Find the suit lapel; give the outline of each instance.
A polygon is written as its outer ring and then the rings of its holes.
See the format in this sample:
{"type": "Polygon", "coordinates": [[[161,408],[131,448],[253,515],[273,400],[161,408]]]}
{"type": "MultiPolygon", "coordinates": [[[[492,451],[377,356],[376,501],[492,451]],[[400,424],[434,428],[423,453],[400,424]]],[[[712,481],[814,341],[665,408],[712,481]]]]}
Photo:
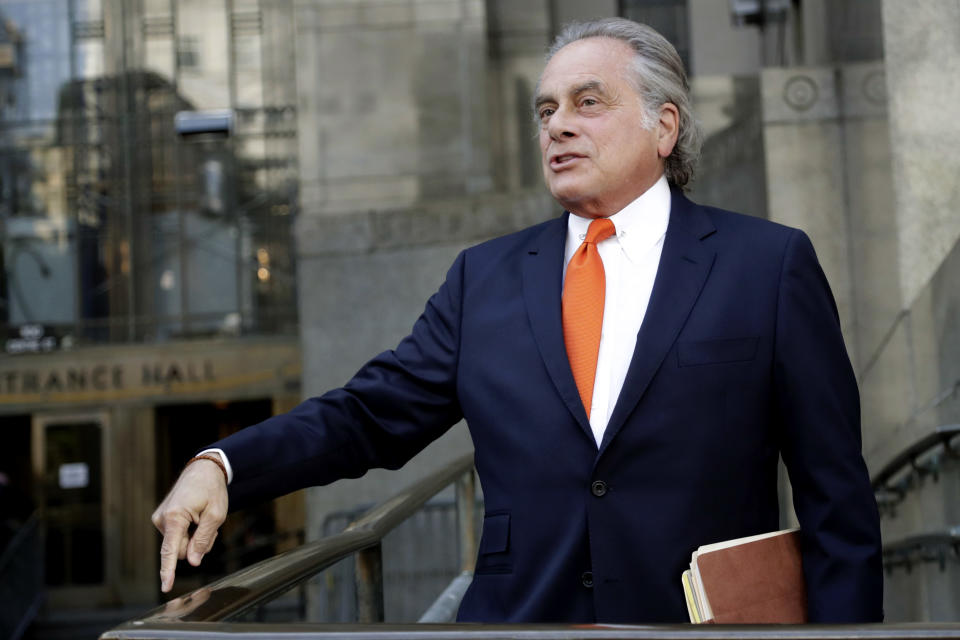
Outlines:
{"type": "Polygon", "coordinates": [[[600,456],[623,425],[646,390],[680,332],[707,279],[716,254],[703,246],[701,240],[714,232],[715,228],[703,208],[693,204],[677,190],[673,190],[669,223],[649,305],[639,332],[634,353],[620,394],[604,434],[599,452],[600,456]]]}
{"type": "Polygon", "coordinates": [[[541,234],[535,238],[528,249],[528,255],[523,257],[522,276],[524,298],[533,333],[546,368],[560,396],[591,442],[596,443],[568,361],[562,330],[561,305],[563,260],[567,229],[567,213],[561,217],[547,224],[541,234]]]}

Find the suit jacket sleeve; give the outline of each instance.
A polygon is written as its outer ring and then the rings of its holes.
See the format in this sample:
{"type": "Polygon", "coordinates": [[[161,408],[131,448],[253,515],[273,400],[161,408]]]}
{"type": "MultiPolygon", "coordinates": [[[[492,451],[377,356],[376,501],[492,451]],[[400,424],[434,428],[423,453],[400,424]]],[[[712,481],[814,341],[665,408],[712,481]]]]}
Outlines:
{"type": "Polygon", "coordinates": [[[359,477],[372,467],[397,469],[463,417],[456,394],[456,374],[460,343],[460,313],[463,261],[462,253],[453,264],[442,287],[431,297],[410,334],[395,349],[381,353],[370,361],[343,387],[306,400],[291,411],[242,430],[213,445],[224,450],[234,470],[234,479],[229,488],[231,510],[255,501],[271,498],[305,487],[326,484],[339,479],[359,477]]]}
{"type": "Polygon", "coordinates": [[[794,504],[803,534],[803,560],[811,622],[866,622],[882,620],[882,573],[879,517],[861,450],[859,396],[855,377],[844,347],[836,305],[808,237],[796,230],[787,244],[781,275],[775,343],[774,382],[782,441],[782,453],[793,487],[794,504]]]}

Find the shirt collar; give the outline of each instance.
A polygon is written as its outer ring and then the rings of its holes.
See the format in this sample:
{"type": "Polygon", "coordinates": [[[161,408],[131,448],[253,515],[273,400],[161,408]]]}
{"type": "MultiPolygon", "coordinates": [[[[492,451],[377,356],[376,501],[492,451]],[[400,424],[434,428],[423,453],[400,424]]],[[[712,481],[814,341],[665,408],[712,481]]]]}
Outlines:
{"type": "MultiPolygon", "coordinates": [[[[650,249],[662,240],[666,232],[671,206],[671,195],[666,176],[662,174],[658,181],[645,192],[620,211],[609,217],[616,229],[616,237],[628,258],[632,261],[637,261],[650,249]]],[[[580,245],[592,220],[570,213],[568,221],[568,237],[576,242],[567,242],[568,248],[571,244],[574,250],[580,245]]]]}

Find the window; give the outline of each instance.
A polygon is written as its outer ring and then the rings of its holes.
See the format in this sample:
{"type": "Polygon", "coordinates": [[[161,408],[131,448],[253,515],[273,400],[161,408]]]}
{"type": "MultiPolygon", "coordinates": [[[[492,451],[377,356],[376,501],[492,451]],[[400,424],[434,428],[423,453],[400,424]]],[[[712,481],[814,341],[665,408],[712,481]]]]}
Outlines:
{"type": "Polygon", "coordinates": [[[177,64],[180,69],[187,70],[197,69],[200,65],[199,44],[199,40],[196,36],[182,35],[177,40],[177,64]]]}

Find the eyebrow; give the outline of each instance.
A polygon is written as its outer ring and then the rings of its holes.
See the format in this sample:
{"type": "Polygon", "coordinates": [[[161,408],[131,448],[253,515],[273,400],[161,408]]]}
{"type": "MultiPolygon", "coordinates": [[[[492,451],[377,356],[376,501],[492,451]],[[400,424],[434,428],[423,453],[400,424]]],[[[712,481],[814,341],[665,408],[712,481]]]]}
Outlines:
{"type": "MultiPolygon", "coordinates": [[[[602,82],[598,80],[590,80],[572,88],[568,95],[575,96],[590,91],[596,91],[602,94],[606,94],[605,88],[602,82]]],[[[538,94],[534,101],[534,105],[535,109],[546,103],[556,102],[556,100],[551,94],[538,94]]]]}

